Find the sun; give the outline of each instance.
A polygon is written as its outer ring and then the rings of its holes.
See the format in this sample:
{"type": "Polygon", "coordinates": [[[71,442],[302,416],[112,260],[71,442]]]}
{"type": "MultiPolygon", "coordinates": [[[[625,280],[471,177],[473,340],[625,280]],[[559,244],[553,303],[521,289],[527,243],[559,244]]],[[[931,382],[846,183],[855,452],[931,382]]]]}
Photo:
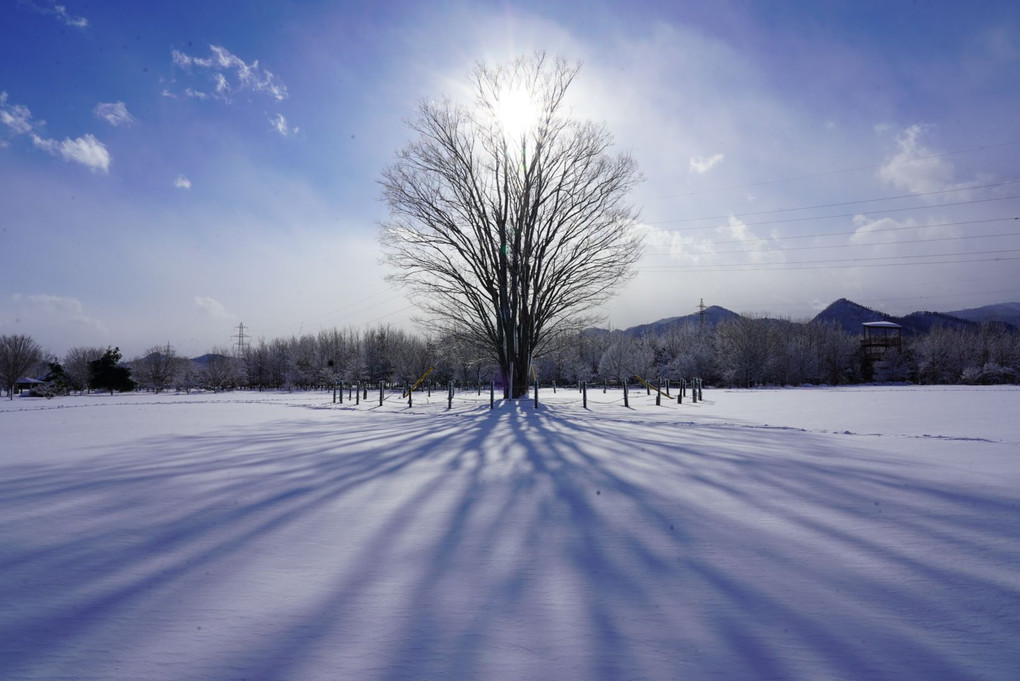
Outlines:
{"type": "Polygon", "coordinates": [[[538,107],[530,93],[525,88],[517,87],[505,91],[499,95],[494,107],[496,119],[501,127],[504,135],[508,141],[522,141],[534,128],[538,120],[538,107]]]}

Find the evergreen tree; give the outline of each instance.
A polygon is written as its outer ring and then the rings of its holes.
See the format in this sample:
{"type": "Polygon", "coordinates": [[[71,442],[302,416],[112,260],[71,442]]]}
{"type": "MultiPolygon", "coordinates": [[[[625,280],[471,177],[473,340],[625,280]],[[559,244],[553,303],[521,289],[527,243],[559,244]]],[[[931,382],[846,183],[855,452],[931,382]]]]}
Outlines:
{"type": "Polygon", "coordinates": [[[137,385],[131,377],[131,369],[120,363],[121,355],[119,348],[108,348],[102,357],[90,363],[91,380],[90,385],[97,390],[109,390],[112,395],[114,391],[123,392],[133,391],[137,385]]]}

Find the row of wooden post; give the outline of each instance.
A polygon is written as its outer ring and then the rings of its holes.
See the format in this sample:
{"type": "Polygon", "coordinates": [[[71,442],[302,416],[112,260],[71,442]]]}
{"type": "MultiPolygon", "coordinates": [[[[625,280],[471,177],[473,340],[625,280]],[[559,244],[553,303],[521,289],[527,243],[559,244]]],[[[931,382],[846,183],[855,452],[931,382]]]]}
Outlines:
{"type": "MultiPolygon", "coordinates": [[[[677,403],[682,404],[683,398],[690,386],[692,402],[696,403],[703,400],[703,384],[701,378],[694,378],[689,381],[681,379],[677,394],[677,403]]],[[[663,392],[661,378],[656,384],[656,406],[661,406],[661,398],[664,393],[669,398],[670,380],[666,380],[665,392],[663,392]]],[[[587,392],[588,386],[587,382],[579,382],[579,390],[582,394],[582,400],[583,408],[587,409],[587,392]]],[[[622,383],[624,406],[629,408],[629,382],[625,379],[622,383]]],[[[645,382],[647,395],[651,394],[651,385],[645,382]]],[[[606,387],[603,383],[603,392],[606,393],[606,387]]],[[[537,383],[536,385],[536,407],[537,405],[537,383]]]]}
{"type": "MultiPolygon", "coordinates": [[[[688,381],[682,378],[677,388],[677,403],[681,405],[689,387],[693,404],[703,400],[703,384],[701,378],[695,378],[688,381]]],[[[356,406],[360,403],[362,393],[367,401],[368,393],[368,383],[347,384],[348,392],[348,401],[350,401],[352,388],[356,406]]],[[[341,381],[334,384],[333,402],[343,404],[345,383],[341,381]]],[[[661,378],[656,384],[656,405],[661,407],[661,398],[664,393],[669,398],[670,380],[666,380],[665,391],[662,390],[661,378]]],[[[583,408],[587,409],[588,382],[578,382],[578,388],[582,395],[583,408]]],[[[452,404],[455,393],[454,383],[450,380],[447,391],[448,409],[452,409],[452,404]]],[[[629,408],[629,383],[626,379],[622,382],[624,406],[629,408]]],[[[385,382],[379,381],[379,406],[383,405],[385,397],[385,382]]],[[[539,383],[534,381],[534,408],[539,409],[539,383]]],[[[490,410],[494,408],[495,400],[495,381],[490,383],[490,410]]],[[[413,391],[405,387],[409,407],[413,407],[413,391]]],[[[647,392],[650,396],[651,386],[645,382],[647,392]]],[[[431,396],[431,384],[427,384],[428,395],[431,396]]],[[[554,381],[553,389],[556,393],[556,385],[554,381]]],[[[603,385],[603,393],[607,387],[603,385]]]]}

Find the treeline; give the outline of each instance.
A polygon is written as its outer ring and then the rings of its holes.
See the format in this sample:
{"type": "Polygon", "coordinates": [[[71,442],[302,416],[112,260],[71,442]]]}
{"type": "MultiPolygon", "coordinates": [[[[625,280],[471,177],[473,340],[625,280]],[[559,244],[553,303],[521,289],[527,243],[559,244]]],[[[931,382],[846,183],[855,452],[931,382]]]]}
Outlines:
{"type": "MultiPolygon", "coordinates": [[[[535,377],[543,383],[603,382],[614,384],[640,375],[649,380],[699,377],[713,385],[743,387],[764,385],[841,384],[888,381],[934,384],[965,383],[973,384],[1016,383],[1020,374],[1020,332],[992,322],[969,329],[935,327],[927,334],[904,337],[902,353],[891,349],[882,363],[868,364],[861,350],[860,337],[834,325],[745,316],[712,325],[688,323],[638,337],[619,331],[586,330],[560,336],[534,360],[535,377]]],[[[307,389],[332,387],[336,382],[401,385],[412,383],[432,366],[431,381],[467,385],[501,382],[497,366],[483,353],[452,338],[432,338],[389,327],[331,329],[289,338],[261,339],[238,352],[221,347],[198,359],[180,357],[171,345],[155,346],[131,361],[122,361],[117,348],[74,347],[61,359],[47,359],[29,337],[0,337],[0,376],[7,391],[24,375],[44,380],[34,388],[38,394],[140,389],[158,392],[166,390],[307,389]]]]}

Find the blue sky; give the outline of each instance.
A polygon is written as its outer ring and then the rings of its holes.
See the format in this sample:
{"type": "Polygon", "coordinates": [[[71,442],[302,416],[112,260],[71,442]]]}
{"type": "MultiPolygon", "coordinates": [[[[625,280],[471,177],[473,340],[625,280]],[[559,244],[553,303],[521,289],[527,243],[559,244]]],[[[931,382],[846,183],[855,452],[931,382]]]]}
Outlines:
{"type": "Polygon", "coordinates": [[[646,179],[634,194],[647,244],[639,275],[604,309],[609,324],[622,327],[693,312],[700,299],[738,311],[808,318],[839,296],[898,314],[920,309],[951,310],[1020,298],[1020,11],[1014,3],[763,2],[663,3],[174,2],[162,3],[14,0],[0,6],[0,250],[7,275],[0,280],[0,333],[28,333],[57,356],[75,345],[119,345],[128,357],[168,342],[192,357],[230,343],[237,324],[266,339],[335,326],[388,324],[410,328],[414,309],[402,293],[386,284],[377,241],[378,225],[386,216],[376,180],[410,136],[404,124],[421,97],[460,96],[475,61],[499,62],[538,49],[584,63],[570,100],[576,116],[606,122],[620,149],[634,155],[646,179]]]}

